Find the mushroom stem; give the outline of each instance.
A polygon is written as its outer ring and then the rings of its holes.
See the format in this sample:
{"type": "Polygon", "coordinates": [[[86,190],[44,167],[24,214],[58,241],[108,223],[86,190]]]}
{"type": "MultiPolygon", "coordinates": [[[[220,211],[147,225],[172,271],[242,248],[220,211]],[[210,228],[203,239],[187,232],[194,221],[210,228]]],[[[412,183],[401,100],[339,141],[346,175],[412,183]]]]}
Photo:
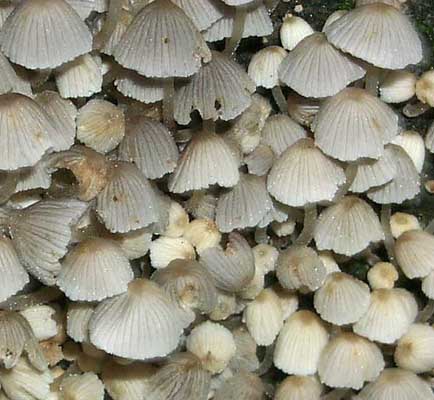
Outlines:
{"type": "Polygon", "coordinates": [[[276,7],[280,0],[264,0],[264,4],[267,9],[268,12],[272,12],[276,7]]]}
{"type": "Polygon", "coordinates": [[[119,18],[122,11],[123,0],[110,0],[106,19],[102,28],[100,32],[95,36],[93,44],[94,49],[101,49],[104,44],[108,41],[112,34],[116,26],[116,23],[119,18]]]}
{"type": "Polygon", "coordinates": [[[7,301],[0,303],[0,309],[5,309],[13,311],[17,311],[26,309],[26,308],[54,301],[63,296],[63,293],[56,287],[53,286],[49,287],[44,287],[34,292],[28,294],[18,295],[10,297],[7,301]]]}
{"type": "Polygon", "coordinates": [[[419,101],[415,103],[409,103],[405,105],[403,109],[403,113],[406,117],[410,118],[414,118],[419,116],[423,114],[431,108],[429,105],[419,101]]]}
{"type": "Polygon", "coordinates": [[[430,299],[425,306],[419,313],[417,317],[417,322],[424,323],[429,321],[430,320],[434,313],[434,300],[430,299]]]}
{"type": "Polygon", "coordinates": [[[381,69],[373,66],[369,67],[367,71],[365,78],[365,89],[371,94],[377,97],[381,73],[381,69]]]}
{"type": "Polygon", "coordinates": [[[267,244],[270,238],[268,234],[267,233],[267,228],[265,227],[261,228],[257,227],[255,230],[255,234],[254,235],[256,243],[261,244],[267,244]]]}
{"type": "Polygon", "coordinates": [[[265,349],[265,353],[261,363],[258,368],[257,373],[258,377],[263,375],[269,371],[273,364],[274,344],[271,345],[266,347],[265,349]]]}
{"type": "Polygon", "coordinates": [[[231,37],[226,40],[226,44],[224,52],[228,57],[232,57],[238,47],[243,35],[247,11],[245,7],[237,7],[235,13],[235,17],[233,22],[233,26],[232,33],[231,37]]]}
{"type": "Polygon", "coordinates": [[[433,234],[434,234],[434,218],[425,228],[424,230],[428,233],[433,234]]]}
{"type": "Polygon", "coordinates": [[[342,388],[337,388],[339,389],[334,389],[325,395],[321,397],[321,400],[340,400],[344,398],[351,390],[350,389],[342,388]]]}
{"type": "Polygon", "coordinates": [[[206,131],[210,132],[215,133],[215,121],[211,119],[206,119],[208,120],[203,120],[202,124],[204,132],[205,131],[206,131]]]}
{"type": "Polygon", "coordinates": [[[345,171],[345,174],[346,178],[345,182],[338,190],[335,196],[334,202],[340,199],[345,196],[348,192],[353,183],[356,176],[358,167],[357,163],[349,163],[345,171]]]}
{"type": "Polygon", "coordinates": [[[172,133],[176,131],[176,125],[174,119],[174,97],[175,93],[174,82],[174,78],[167,78],[163,80],[163,121],[166,126],[172,133]]]}
{"type": "Polygon", "coordinates": [[[295,245],[307,246],[310,242],[312,240],[317,218],[317,209],[316,205],[309,205],[305,207],[304,222],[302,231],[295,241],[295,245]]]}
{"type": "Polygon", "coordinates": [[[288,110],[287,101],[280,86],[276,86],[272,88],[272,94],[275,101],[281,113],[286,114],[288,114],[288,110]]]}
{"type": "Polygon", "coordinates": [[[390,225],[391,209],[391,204],[384,204],[381,209],[381,222],[383,229],[385,237],[384,243],[389,259],[392,264],[396,266],[396,262],[394,252],[394,239],[392,234],[390,225]]]}
{"type": "MultiPolygon", "coordinates": [[[[0,204],[2,204],[6,202],[14,193],[17,185],[19,176],[17,173],[11,172],[5,172],[1,174],[0,175],[0,204]]],[[[1,222],[1,217],[0,220],[1,222]]]]}

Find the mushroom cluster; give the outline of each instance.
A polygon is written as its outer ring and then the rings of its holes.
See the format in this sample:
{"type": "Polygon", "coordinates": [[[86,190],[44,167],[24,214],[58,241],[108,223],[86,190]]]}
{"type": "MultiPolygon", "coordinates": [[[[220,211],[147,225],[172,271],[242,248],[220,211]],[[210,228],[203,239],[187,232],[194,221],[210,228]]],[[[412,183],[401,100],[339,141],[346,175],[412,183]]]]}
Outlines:
{"type": "Polygon", "coordinates": [[[434,122],[424,137],[407,122],[434,107],[434,72],[414,67],[424,59],[421,37],[406,12],[405,0],[357,0],[354,9],[332,12],[321,31],[315,31],[287,2],[267,0],[0,0],[0,400],[434,400],[434,225],[416,212],[422,195],[431,203],[434,183],[424,169],[426,149],[434,154],[434,122]],[[259,47],[248,58],[240,57],[244,38],[256,37],[259,47]],[[288,11],[283,20],[277,20],[276,7],[288,11]],[[410,213],[410,200],[417,209],[410,213]]]}

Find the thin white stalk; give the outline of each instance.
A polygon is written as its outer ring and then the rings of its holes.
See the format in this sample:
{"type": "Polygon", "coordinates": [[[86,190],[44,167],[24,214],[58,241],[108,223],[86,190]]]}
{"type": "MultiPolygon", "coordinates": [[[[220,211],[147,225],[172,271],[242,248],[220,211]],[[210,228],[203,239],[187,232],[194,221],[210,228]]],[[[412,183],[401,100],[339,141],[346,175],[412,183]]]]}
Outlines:
{"type": "Polygon", "coordinates": [[[215,121],[211,120],[213,119],[209,119],[207,120],[203,120],[202,125],[204,131],[206,131],[210,132],[215,133],[215,121]]]}
{"type": "Polygon", "coordinates": [[[102,28],[100,32],[95,36],[93,45],[94,49],[101,49],[106,42],[108,41],[112,34],[115,29],[117,21],[119,18],[122,11],[123,0],[110,0],[106,19],[102,28]]]}
{"type": "Polygon", "coordinates": [[[176,131],[176,124],[174,120],[174,97],[175,93],[174,82],[174,78],[167,78],[163,80],[163,121],[167,128],[173,133],[176,131]]]}
{"type": "Polygon", "coordinates": [[[247,11],[245,7],[237,7],[235,13],[233,24],[233,28],[231,37],[227,39],[225,48],[224,52],[228,57],[232,57],[238,47],[243,35],[244,30],[247,11]]]}
{"type": "Polygon", "coordinates": [[[379,68],[372,66],[368,68],[365,78],[365,89],[371,94],[376,97],[377,97],[382,70],[379,68]]]}
{"type": "Polygon", "coordinates": [[[275,101],[278,107],[280,112],[284,114],[288,114],[288,108],[287,101],[280,86],[276,86],[272,88],[272,94],[275,101]]]}
{"type": "Polygon", "coordinates": [[[434,300],[430,299],[425,306],[419,313],[417,317],[417,322],[424,323],[429,321],[430,320],[434,313],[434,300]]]}
{"type": "Polygon", "coordinates": [[[300,234],[297,238],[295,242],[296,245],[307,246],[313,238],[313,235],[317,219],[317,209],[316,205],[305,206],[304,222],[302,230],[300,234]]]}
{"type": "Polygon", "coordinates": [[[332,391],[321,397],[321,400],[341,400],[351,392],[351,389],[345,389],[339,388],[337,389],[333,389],[332,391]]]}
{"type": "Polygon", "coordinates": [[[261,244],[266,244],[268,243],[270,238],[267,232],[267,228],[261,228],[257,227],[254,235],[256,243],[261,244]]]}
{"type": "Polygon", "coordinates": [[[335,196],[334,201],[337,201],[346,195],[352,185],[357,174],[358,164],[356,163],[349,163],[345,171],[346,178],[345,182],[338,190],[335,196]]]}
{"type": "Polygon", "coordinates": [[[415,118],[423,114],[431,108],[429,105],[419,101],[415,103],[408,103],[404,106],[403,111],[403,113],[406,117],[411,118],[415,118]]]}
{"type": "Polygon", "coordinates": [[[258,376],[261,376],[265,374],[269,371],[273,364],[274,344],[270,345],[271,346],[266,347],[264,356],[262,361],[257,371],[256,371],[258,376]]]}
{"type": "Polygon", "coordinates": [[[381,224],[384,232],[385,238],[384,243],[390,262],[396,266],[396,262],[394,252],[394,239],[392,234],[390,225],[391,211],[391,204],[384,204],[381,209],[381,224]]]}

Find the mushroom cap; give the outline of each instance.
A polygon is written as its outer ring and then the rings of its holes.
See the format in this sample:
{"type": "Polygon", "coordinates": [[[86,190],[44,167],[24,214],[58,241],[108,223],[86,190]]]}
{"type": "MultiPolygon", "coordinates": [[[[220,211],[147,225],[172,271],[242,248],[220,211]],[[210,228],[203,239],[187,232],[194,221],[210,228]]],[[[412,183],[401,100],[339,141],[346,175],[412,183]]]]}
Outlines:
{"type": "Polygon", "coordinates": [[[39,69],[54,68],[92,50],[92,36],[87,26],[71,6],[65,0],[26,0],[19,3],[3,24],[0,45],[3,52],[11,61],[30,69],[39,69]]]}
{"type": "Polygon", "coordinates": [[[204,120],[214,120],[221,119],[226,121],[234,119],[250,106],[251,102],[251,95],[255,90],[255,84],[245,72],[241,66],[221,53],[214,51],[212,53],[212,60],[201,68],[198,73],[177,90],[174,101],[174,117],[177,122],[186,126],[191,120],[190,115],[194,110],[198,111],[204,120]]]}
{"type": "Polygon", "coordinates": [[[303,96],[308,97],[320,98],[334,95],[343,89],[352,82],[361,78],[365,75],[365,71],[362,67],[349,57],[338,50],[331,45],[323,33],[314,33],[302,40],[286,57],[281,63],[279,69],[279,77],[281,81],[303,96]]]}
{"type": "Polygon", "coordinates": [[[287,205],[297,207],[326,200],[330,201],[337,191],[339,186],[345,182],[345,175],[341,167],[335,162],[323,154],[319,148],[315,147],[312,139],[311,138],[301,139],[285,150],[280,157],[274,164],[268,176],[267,183],[267,188],[271,195],[281,202],[287,205]]]}
{"type": "Polygon", "coordinates": [[[210,51],[200,33],[184,11],[169,0],[156,0],[146,6],[136,15],[119,42],[114,52],[115,60],[125,67],[136,71],[140,74],[150,78],[188,77],[200,70],[202,59],[207,63],[211,58],[210,51]]]}
{"type": "Polygon", "coordinates": [[[363,89],[350,87],[343,90],[323,103],[312,125],[312,129],[315,134],[315,143],[325,154],[342,161],[353,161],[363,158],[380,158],[384,152],[384,145],[390,143],[398,133],[398,116],[390,107],[363,89]]]}
{"type": "Polygon", "coordinates": [[[325,33],[329,41],[336,47],[378,67],[388,69],[401,69],[410,64],[416,64],[420,62],[423,55],[421,41],[410,20],[395,7],[379,2],[355,8],[326,28],[325,33]]]}

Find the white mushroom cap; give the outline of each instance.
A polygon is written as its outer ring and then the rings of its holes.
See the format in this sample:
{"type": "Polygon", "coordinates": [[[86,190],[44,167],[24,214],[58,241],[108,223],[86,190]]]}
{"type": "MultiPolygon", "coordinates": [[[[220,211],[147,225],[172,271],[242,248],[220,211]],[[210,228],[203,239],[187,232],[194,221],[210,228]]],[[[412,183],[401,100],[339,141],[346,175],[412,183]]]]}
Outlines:
{"type": "Polygon", "coordinates": [[[137,279],[130,282],[126,293],[105,300],[98,305],[91,318],[89,330],[91,343],[110,354],[133,359],[147,359],[165,356],[177,347],[185,323],[183,317],[174,303],[170,301],[165,292],[154,283],[145,279],[137,279]]]}
{"type": "Polygon", "coordinates": [[[42,108],[42,107],[29,97],[16,93],[0,94],[0,146],[3,150],[3,156],[0,161],[0,170],[15,170],[19,168],[33,166],[41,159],[43,155],[54,147],[53,139],[57,134],[51,120],[47,113],[42,108]]]}
{"type": "Polygon", "coordinates": [[[253,81],[255,82],[256,86],[260,86],[269,89],[279,85],[278,69],[287,54],[286,50],[284,48],[277,46],[268,46],[254,54],[250,62],[248,68],[248,74],[253,81]]]}
{"type": "Polygon", "coordinates": [[[142,400],[148,386],[149,379],[155,372],[155,368],[149,364],[139,363],[139,362],[126,365],[122,365],[114,361],[109,361],[103,365],[101,377],[105,388],[109,395],[115,400],[142,400]]]}
{"type": "Polygon", "coordinates": [[[352,82],[361,78],[365,75],[365,70],[350,58],[342,53],[331,45],[323,33],[315,33],[303,39],[286,57],[282,62],[279,69],[279,77],[281,81],[303,96],[308,97],[321,98],[334,95],[343,89],[352,82]]]}
{"type": "Polygon", "coordinates": [[[412,372],[397,368],[386,368],[374,382],[365,386],[358,396],[362,400],[390,400],[398,398],[404,400],[424,399],[429,400],[434,399],[434,395],[430,386],[422,379],[412,372]]]}
{"type": "Polygon", "coordinates": [[[278,336],[274,352],[274,363],[276,367],[288,374],[303,375],[312,375],[317,371],[319,360],[321,353],[328,342],[329,336],[322,320],[315,313],[305,310],[293,313],[285,323],[278,336]]]}
{"type": "Polygon", "coordinates": [[[342,10],[337,10],[331,13],[327,18],[327,19],[324,24],[322,30],[324,32],[326,28],[343,16],[348,13],[348,10],[344,10],[340,9],[342,10]]]}
{"type": "Polygon", "coordinates": [[[111,165],[109,181],[102,191],[98,194],[97,199],[96,211],[110,232],[119,232],[124,233],[133,230],[146,227],[159,220],[159,210],[163,205],[158,197],[155,189],[138,168],[133,163],[117,162],[111,165]],[[143,207],[144,202],[148,207],[143,207]]]}
{"type": "Polygon", "coordinates": [[[122,70],[119,74],[114,82],[116,89],[125,96],[137,100],[146,104],[158,102],[164,98],[164,83],[163,79],[158,79],[146,78],[131,70],[122,70]]]}
{"type": "Polygon", "coordinates": [[[268,288],[261,291],[257,297],[251,302],[247,306],[244,311],[243,320],[256,343],[260,346],[267,346],[273,343],[283,324],[283,314],[278,296],[270,289],[268,288]]]}
{"type": "Polygon", "coordinates": [[[211,61],[203,66],[192,78],[178,89],[175,95],[174,104],[174,118],[179,124],[187,125],[191,120],[190,114],[196,109],[204,120],[212,119],[213,120],[221,119],[226,121],[234,119],[249,107],[251,103],[251,95],[255,90],[255,84],[246,73],[242,67],[233,60],[227,57],[222,53],[213,50],[211,61]]]}
{"type": "Polygon", "coordinates": [[[415,373],[421,373],[431,371],[434,367],[434,327],[427,325],[418,323],[410,326],[406,334],[398,340],[394,356],[395,361],[398,367],[409,370],[415,373]]]}
{"type": "Polygon", "coordinates": [[[429,152],[430,151],[432,154],[434,151],[434,122],[433,122],[428,129],[425,139],[425,145],[429,152]]]}
{"type": "Polygon", "coordinates": [[[402,233],[412,230],[416,230],[421,229],[421,227],[417,217],[411,214],[400,212],[396,212],[391,216],[390,221],[390,226],[392,234],[394,238],[398,238],[402,233]]]}
{"type": "Polygon", "coordinates": [[[87,372],[81,375],[71,375],[62,380],[60,386],[60,390],[65,398],[71,398],[75,400],[90,399],[99,400],[103,400],[104,396],[104,385],[95,373],[91,372],[87,372]]]}
{"type": "Polygon", "coordinates": [[[54,380],[50,371],[46,370],[42,372],[36,369],[24,358],[20,358],[17,365],[13,369],[9,370],[2,368],[0,370],[0,382],[3,392],[11,399],[47,399],[50,391],[50,385],[54,380]]]}
{"type": "Polygon", "coordinates": [[[29,281],[29,277],[26,271],[20,261],[16,251],[10,239],[3,236],[0,239],[0,289],[0,301],[5,301],[24,287],[29,281]]]}
{"type": "Polygon", "coordinates": [[[314,376],[303,376],[293,375],[285,378],[277,387],[275,394],[274,400],[319,400],[324,388],[317,378],[314,376]]]}
{"type": "Polygon", "coordinates": [[[228,242],[224,251],[221,247],[214,247],[203,250],[200,255],[200,261],[215,279],[217,288],[229,292],[237,292],[245,288],[254,277],[255,269],[253,253],[248,243],[245,238],[236,232],[229,233],[228,242]]]}
{"type": "Polygon", "coordinates": [[[424,140],[418,132],[410,130],[402,132],[393,140],[393,143],[403,148],[412,160],[415,166],[418,173],[421,173],[424,164],[425,156],[425,149],[424,140]]]}
{"type": "Polygon", "coordinates": [[[213,220],[209,219],[202,218],[198,218],[193,220],[186,226],[185,231],[183,236],[195,247],[196,251],[200,254],[205,250],[209,248],[218,247],[220,243],[222,236],[216,224],[213,220]]]}
{"type": "Polygon", "coordinates": [[[219,324],[208,321],[206,321],[193,329],[187,339],[186,345],[187,349],[198,357],[201,361],[204,368],[214,374],[222,372],[226,367],[233,356],[235,355],[236,347],[233,335],[227,328],[219,324]]]}
{"type": "Polygon", "coordinates": [[[323,283],[326,276],[326,271],[317,253],[311,247],[299,246],[295,245],[284,251],[281,252],[277,261],[276,271],[276,275],[282,287],[292,290],[295,289],[300,289],[304,291],[313,291],[319,288],[323,283]]]}
{"type": "Polygon", "coordinates": [[[316,244],[319,250],[333,250],[334,252],[350,256],[355,254],[366,248],[372,242],[376,242],[384,240],[384,234],[378,217],[373,209],[363,200],[355,196],[346,196],[341,199],[335,204],[329,207],[322,212],[319,217],[315,229],[314,236],[316,244]]]}
{"type": "Polygon", "coordinates": [[[263,400],[265,393],[265,386],[258,376],[250,372],[242,371],[231,377],[227,378],[217,390],[213,399],[218,400],[234,399],[243,400],[263,400]]]}
{"type": "Polygon", "coordinates": [[[39,69],[54,68],[92,50],[92,36],[86,24],[65,0],[27,0],[20,2],[2,26],[1,49],[13,62],[30,69],[39,69]]]}
{"type": "Polygon", "coordinates": [[[37,305],[25,309],[19,312],[29,323],[38,341],[43,341],[56,336],[58,332],[58,328],[55,318],[56,309],[51,306],[47,305],[37,305]]]}
{"type": "Polygon", "coordinates": [[[385,363],[381,351],[375,344],[364,338],[352,333],[344,332],[332,338],[322,352],[319,364],[318,371],[321,381],[328,386],[333,387],[341,387],[357,389],[361,389],[366,381],[374,381],[385,367],[385,363]]]}
{"type": "Polygon", "coordinates": [[[210,51],[201,35],[193,23],[187,16],[184,11],[169,0],[156,0],[146,6],[136,15],[119,42],[114,52],[114,59],[126,68],[134,70],[147,77],[154,78],[181,77],[191,76],[199,70],[203,58],[207,63],[211,58],[210,51]]]}
{"type": "Polygon", "coordinates": [[[62,291],[72,300],[79,301],[98,301],[127,291],[128,284],[134,277],[127,257],[118,244],[111,240],[99,238],[85,240],[81,242],[68,253],[62,262],[62,268],[57,279],[57,284],[62,291]]]}
{"type": "Polygon", "coordinates": [[[371,188],[383,185],[391,181],[396,176],[397,168],[393,150],[387,145],[384,150],[384,155],[377,160],[367,159],[359,160],[357,167],[357,170],[355,178],[350,188],[353,193],[361,193],[371,188]]]}
{"type": "Polygon", "coordinates": [[[416,91],[416,77],[414,73],[404,70],[397,70],[395,71],[390,71],[386,76],[384,80],[382,80],[379,88],[381,101],[382,100],[387,103],[399,103],[407,101],[411,99],[415,95],[416,91]]]}
{"type": "MultiPolygon", "coordinates": [[[[224,16],[224,8],[220,4],[215,2],[211,0],[173,0],[173,3],[180,7],[192,21],[200,32],[208,28],[215,22],[224,16]]],[[[232,5],[228,2],[232,0],[228,0],[225,2],[229,5],[232,5]]],[[[247,0],[247,2],[251,2],[253,0],[247,0]]]]}
{"type": "Polygon", "coordinates": [[[123,110],[112,103],[105,100],[99,100],[95,99],[86,103],[79,111],[77,118],[77,139],[89,147],[101,153],[106,153],[116,148],[124,136],[125,132],[125,120],[123,110]]]}
{"type": "Polygon", "coordinates": [[[99,55],[90,53],[81,56],[69,62],[62,65],[55,73],[55,80],[60,95],[64,98],[70,98],[89,97],[94,94],[98,93],[102,90],[103,76],[101,59],[99,55]]]}
{"type": "Polygon", "coordinates": [[[328,40],[336,47],[378,67],[388,69],[401,69],[410,64],[417,64],[422,58],[422,47],[420,39],[411,22],[405,15],[392,6],[381,3],[376,3],[358,7],[348,13],[325,29],[328,40]],[[372,34],[373,30],[377,33],[373,38],[372,34]]]}
{"type": "Polygon", "coordinates": [[[153,179],[160,178],[175,169],[178,158],[178,150],[174,140],[168,129],[161,123],[142,116],[127,118],[126,125],[125,136],[120,144],[118,149],[119,159],[134,163],[148,179],[153,179]]]}
{"type": "Polygon", "coordinates": [[[287,14],[284,18],[280,31],[280,37],[283,47],[288,50],[293,50],[300,41],[314,32],[313,28],[302,18],[291,14],[287,14]]]}
{"type": "Polygon", "coordinates": [[[181,352],[170,357],[166,363],[151,376],[147,382],[146,388],[144,391],[146,398],[153,399],[164,399],[172,397],[174,392],[179,399],[195,398],[200,399],[206,398],[210,389],[211,375],[203,367],[200,360],[193,354],[188,352],[181,352]]]}
{"type": "Polygon", "coordinates": [[[207,188],[211,185],[217,184],[224,187],[232,187],[239,181],[239,175],[237,162],[230,148],[222,138],[216,134],[208,132],[201,132],[194,136],[192,140],[181,155],[178,164],[169,180],[168,186],[170,191],[174,193],[180,193],[192,190],[197,190],[207,188]]]}
{"type": "Polygon", "coordinates": [[[419,229],[407,231],[400,235],[395,243],[394,252],[399,265],[407,277],[411,279],[416,278],[421,278],[427,276],[430,272],[434,270],[434,236],[429,233],[419,229]]]}
{"type": "Polygon", "coordinates": [[[163,236],[162,236],[152,241],[150,245],[150,255],[151,263],[154,268],[159,269],[167,267],[171,261],[178,259],[191,260],[195,259],[196,254],[192,244],[188,242],[185,238],[174,238],[163,236]]]}
{"type": "Polygon", "coordinates": [[[393,264],[388,262],[378,262],[368,270],[367,277],[370,287],[373,289],[393,289],[395,282],[399,279],[399,274],[397,270],[393,264]]]}
{"type": "Polygon", "coordinates": [[[339,186],[345,182],[345,176],[343,170],[338,164],[328,158],[316,147],[311,139],[301,139],[286,150],[274,164],[268,176],[267,187],[271,195],[281,202],[287,205],[296,207],[325,200],[331,200],[337,191],[339,186]]]}
{"type": "Polygon", "coordinates": [[[323,103],[312,125],[312,129],[315,134],[315,142],[322,151],[332,157],[344,161],[352,161],[362,158],[380,158],[384,152],[384,145],[390,143],[398,133],[398,116],[391,108],[365,90],[351,87],[343,90],[323,103]]]}
{"type": "Polygon", "coordinates": [[[77,110],[74,104],[70,100],[64,99],[56,92],[47,90],[39,93],[33,98],[45,111],[51,118],[51,122],[55,130],[56,135],[50,137],[53,142],[53,147],[55,151],[67,150],[74,144],[76,133],[76,122],[77,110]]]}
{"type": "Polygon", "coordinates": [[[358,321],[365,313],[368,309],[370,301],[370,293],[368,285],[352,276],[342,272],[335,272],[328,275],[322,287],[315,292],[314,301],[314,306],[316,310],[324,320],[337,325],[344,325],[358,321]]]}
{"type": "Polygon", "coordinates": [[[233,188],[226,192],[221,194],[217,203],[216,214],[216,222],[218,227],[221,232],[230,232],[237,229],[243,229],[249,227],[255,227],[265,216],[271,210],[272,204],[272,200],[266,189],[266,185],[265,178],[247,174],[240,174],[240,180],[233,188]]]}
{"type": "Polygon", "coordinates": [[[61,269],[60,259],[66,255],[72,236],[72,227],[79,219],[88,207],[87,203],[72,199],[64,200],[43,200],[23,210],[19,210],[12,215],[11,234],[13,244],[21,261],[28,271],[43,283],[50,285],[55,284],[55,279],[61,269]]]}
{"type": "Polygon", "coordinates": [[[394,157],[396,165],[396,172],[394,178],[389,182],[381,186],[369,190],[367,197],[373,201],[380,204],[400,203],[413,198],[420,192],[420,177],[412,160],[405,150],[398,146],[394,145],[389,145],[394,157]]]}
{"type": "Polygon", "coordinates": [[[67,332],[68,336],[72,338],[76,342],[88,342],[89,338],[88,333],[88,328],[90,319],[97,304],[88,302],[82,302],[76,303],[72,302],[68,304],[67,319],[67,332]]]}
{"type": "Polygon", "coordinates": [[[434,270],[428,274],[422,281],[422,287],[421,287],[424,294],[430,299],[434,299],[434,270]]]}
{"type": "Polygon", "coordinates": [[[280,156],[286,149],[295,143],[300,139],[308,137],[305,129],[300,126],[288,116],[284,114],[275,114],[269,117],[268,117],[262,130],[261,142],[271,147],[271,148],[276,156],[280,156]]]}
{"type": "Polygon", "coordinates": [[[356,323],[353,327],[354,332],[360,335],[382,343],[392,343],[403,335],[414,321],[417,315],[418,309],[416,301],[413,295],[404,289],[400,288],[392,289],[380,289],[374,290],[371,294],[371,301],[369,307],[366,312],[356,323]]]}
{"type": "Polygon", "coordinates": [[[434,97],[433,93],[434,81],[434,71],[430,70],[424,73],[416,82],[416,95],[419,100],[423,103],[427,104],[432,108],[434,105],[434,97]]]}

